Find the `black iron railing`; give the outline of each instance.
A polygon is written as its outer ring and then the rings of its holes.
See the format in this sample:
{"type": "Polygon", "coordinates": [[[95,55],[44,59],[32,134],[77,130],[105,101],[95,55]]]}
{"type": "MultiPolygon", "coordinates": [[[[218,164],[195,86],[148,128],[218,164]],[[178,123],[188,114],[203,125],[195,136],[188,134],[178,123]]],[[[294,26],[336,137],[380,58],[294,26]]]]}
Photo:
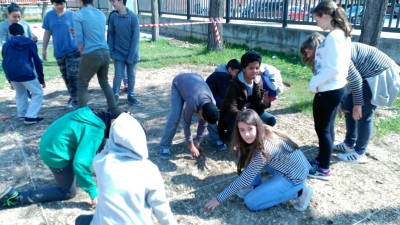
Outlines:
{"type": "MultiPolygon", "coordinates": [[[[245,20],[271,22],[281,23],[284,28],[289,24],[307,24],[311,25],[316,24],[312,13],[313,9],[321,0],[225,0],[225,12],[224,17],[228,23],[232,20],[245,20]]],[[[159,6],[159,11],[160,15],[164,14],[185,16],[189,19],[192,17],[208,17],[210,0],[158,0],[159,6]]],[[[336,0],[337,4],[344,8],[349,20],[353,25],[355,29],[360,28],[364,15],[366,0],[336,0]]],[[[400,18],[400,5],[399,0],[389,0],[389,4],[386,11],[384,22],[383,31],[396,32],[400,32],[399,22],[400,18]]],[[[136,0],[138,5],[139,12],[151,12],[151,5],[149,0],[136,0]]]]}

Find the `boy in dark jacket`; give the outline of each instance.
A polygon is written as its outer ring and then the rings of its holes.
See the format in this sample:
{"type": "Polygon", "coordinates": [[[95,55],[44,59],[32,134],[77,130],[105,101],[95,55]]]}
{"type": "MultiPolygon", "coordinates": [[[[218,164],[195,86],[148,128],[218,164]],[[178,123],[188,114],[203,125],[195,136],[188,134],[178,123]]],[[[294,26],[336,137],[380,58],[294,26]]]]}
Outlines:
{"type": "Polygon", "coordinates": [[[8,40],[2,47],[2,54],[3,60],[2,65],[8,80],[16,91],[16,104],[18,117],[26,124],[34,124],[44,119],[37,116],[42,104],[43,96],[42,86],[44,89],[45,86],[42,63],[38,55],[36,44],[30,39],[24,36],[24,29],[20,24],[16,23],[10,25],[9,29],[11,37],[8,40]],[[31,100],[29,103],[28,101],[27,89],[31,94],[31,100]],[[34,72],[34,67],[38,75],[37,80],[34,72]]]}
{"type": "Polygon", "coordinates": [[[270,107],[270,101],[268,96],[268,92],[266,92],[262,89],[263,85],[260,77],[258,76],[262,58],[257,52],[246,52],[241,59],[241,64],[242,70],[236,77],[231,80],[220,110],[220,119],[218,124],[218,128],[220,137],[223,141],[229,141],[231,137],[232,132],[237,113],[248,108],[255,110],[259,115],[265,124],[272,126],[274,126],[276,122],[275,117],[271,114],[264,111],[266,108],[270,107]]]}
{"type": "MultiPolygon", "coordinates": [[[[211,90],[216,103],[217,108],[220,109],[228,88],[229,81],[230,81],[239,73],[241,68],[238,59],[231,59],[226,65],[222,65],[216,68],[214,72],[205,80],[211,90]]],[[[207,128],[209,133],[210,142],[217,147],[217,149],[221,151],[227,148],[226,144],[221,140],[218,134],[218,129],[217,124],[208,124],[207,128]]]]}

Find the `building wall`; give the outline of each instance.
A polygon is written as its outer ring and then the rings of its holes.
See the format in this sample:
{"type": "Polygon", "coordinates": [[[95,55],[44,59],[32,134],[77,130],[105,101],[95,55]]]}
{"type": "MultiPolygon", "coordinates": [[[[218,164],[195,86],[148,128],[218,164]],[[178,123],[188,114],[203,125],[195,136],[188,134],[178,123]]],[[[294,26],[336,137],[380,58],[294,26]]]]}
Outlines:
{"type": "MultiPolygon", "coordinates": [[[[252,48],[258,47],[262,49],[293,54],[298,54],[299,49],[303,40],[315,30],[307,30],[291,28],[286,28],[263,25],[259,25],[237,24],[229,23],[227,24],[223,24],[223,39],[229,43],[242,44],[252,48]]],[[[207,40],[208,24],[202,24],[198,25],[173,26],[165,27],[160,27],[160,34],[184,40],[191,37],[196,39],[207,40]]],[[[399,64],[400,64],[400,39],[392,38],[381,38],[379,44],[378,48],[387,54],[399,64]]],[[[160,17],[160,23],[169,23],[184,22],[188,20],[183,19],[160,17]]],[[[151,24],[151,15],[139,15],[140,24],[151,24]]],[[[353,41],[357,41],[359,39],[359,35],[353,35],[353,41]]],[[[142,28],[142,31],[151,31],[151,28],[142,28]]]]}

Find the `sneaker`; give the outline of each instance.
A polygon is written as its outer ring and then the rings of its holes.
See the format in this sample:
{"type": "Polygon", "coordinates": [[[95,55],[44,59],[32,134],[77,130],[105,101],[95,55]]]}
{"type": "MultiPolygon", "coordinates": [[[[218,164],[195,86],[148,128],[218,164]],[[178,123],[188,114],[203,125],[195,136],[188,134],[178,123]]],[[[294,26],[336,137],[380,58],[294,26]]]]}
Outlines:
{"type": "Polygon", "coordinates": [[[336,151],[344,153],[350,152],[354,151],[354,148],[353,147],[349,147],[345,142],[342,142],[336,145],[334,145],[333,150],[336,151]]]}
{"type": "Polygon", "coordinates": [[[135,106],[141,106],[141,103],[134,98],[128,100],[128,104],[135,106]]]}
{"type": "Polygon", "coordinates": [[[19,204],[19,203],[16,198],[19,196],[19,192],[15,190],[14,189],[14,188],[10,186],[0,194],[0,204],[3,206],[15,206],[19,204]]]}
{"type": "Polygon", "coordinates": [[[43,120],[44,119],[40,117],[34,118],[27,118],[27,116],[24,120],[24,122],[26,125],[35,124],[43,120]]]}
{"type": "Polygon", "coordinates": [[[221,141],[217,141],[216,145],[218,150],[219,151],[223,151],[227,149],[227,145],[221,141]]]}
{"type": "Polygon", "coordinates": [[[66,106],[67,108],[71,108],[75,110],[75,109],[79,108],[78,103],[77,101],[69,101],[66,106]]]}
{"type": "Polygon", "coordinates": [[[162,148],[160,151],[160,157],[164,159],[169,159],[170,157],[170,150],[167,148],[162,148]]]}
{"type": "Polygon", "coordinates": [[[367,158],[365,154],[359,154],[354,150],[355,151],[344,153],[338,154],[337,156],[340,160],[348,162],[359,163],[367,163],[367,158]]]}
{"type": "Polygon", "coordinates": [[[247,195],[248,194],[253,190],[254,190],[254,186],[248,186],[246,187],[245,187],[239,190],[236,194],[238,197],[244,199],[247,195]]]}
{"type": "Polygon", "coordinates": [[[329,180],[330,174],[330,170],[328,169],[323,169],[318,166],[319,165],[314,164],[310,170],[309,171],[308,177],[313,178],[324,180],[329,180]]]}
{"type": "Polygon", "coordinates": [[[309,205],[313,190],[310,187],[304,186],[302,192],[302,193],[295,201],[293,205],[294,208],[299,211],[303,211],[307,209],[308,205],[309,205]]]}

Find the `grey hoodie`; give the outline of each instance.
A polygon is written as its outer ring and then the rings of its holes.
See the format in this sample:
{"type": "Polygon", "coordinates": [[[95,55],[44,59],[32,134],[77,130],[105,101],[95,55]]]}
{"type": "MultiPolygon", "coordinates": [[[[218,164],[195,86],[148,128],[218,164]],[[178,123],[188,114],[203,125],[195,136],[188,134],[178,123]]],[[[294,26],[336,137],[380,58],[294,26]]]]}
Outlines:
{"type": "Polygon", "coordinates": [[[123,113],[112,123],[109,138],[103,151],[94,158],[93,165],[97,176],[98,192],[98,202],[94,216],[91,225],[100,225],[107,224],[111,225],[120,224],[141,224],[145,225],[152,224],[151,213],[153,211],[160,224],[176,224],[165,196],[164,184],[160,173],[156,165],[148,160],[148,152],[145,133],[139,122],[127,113],[123,113]]]}

